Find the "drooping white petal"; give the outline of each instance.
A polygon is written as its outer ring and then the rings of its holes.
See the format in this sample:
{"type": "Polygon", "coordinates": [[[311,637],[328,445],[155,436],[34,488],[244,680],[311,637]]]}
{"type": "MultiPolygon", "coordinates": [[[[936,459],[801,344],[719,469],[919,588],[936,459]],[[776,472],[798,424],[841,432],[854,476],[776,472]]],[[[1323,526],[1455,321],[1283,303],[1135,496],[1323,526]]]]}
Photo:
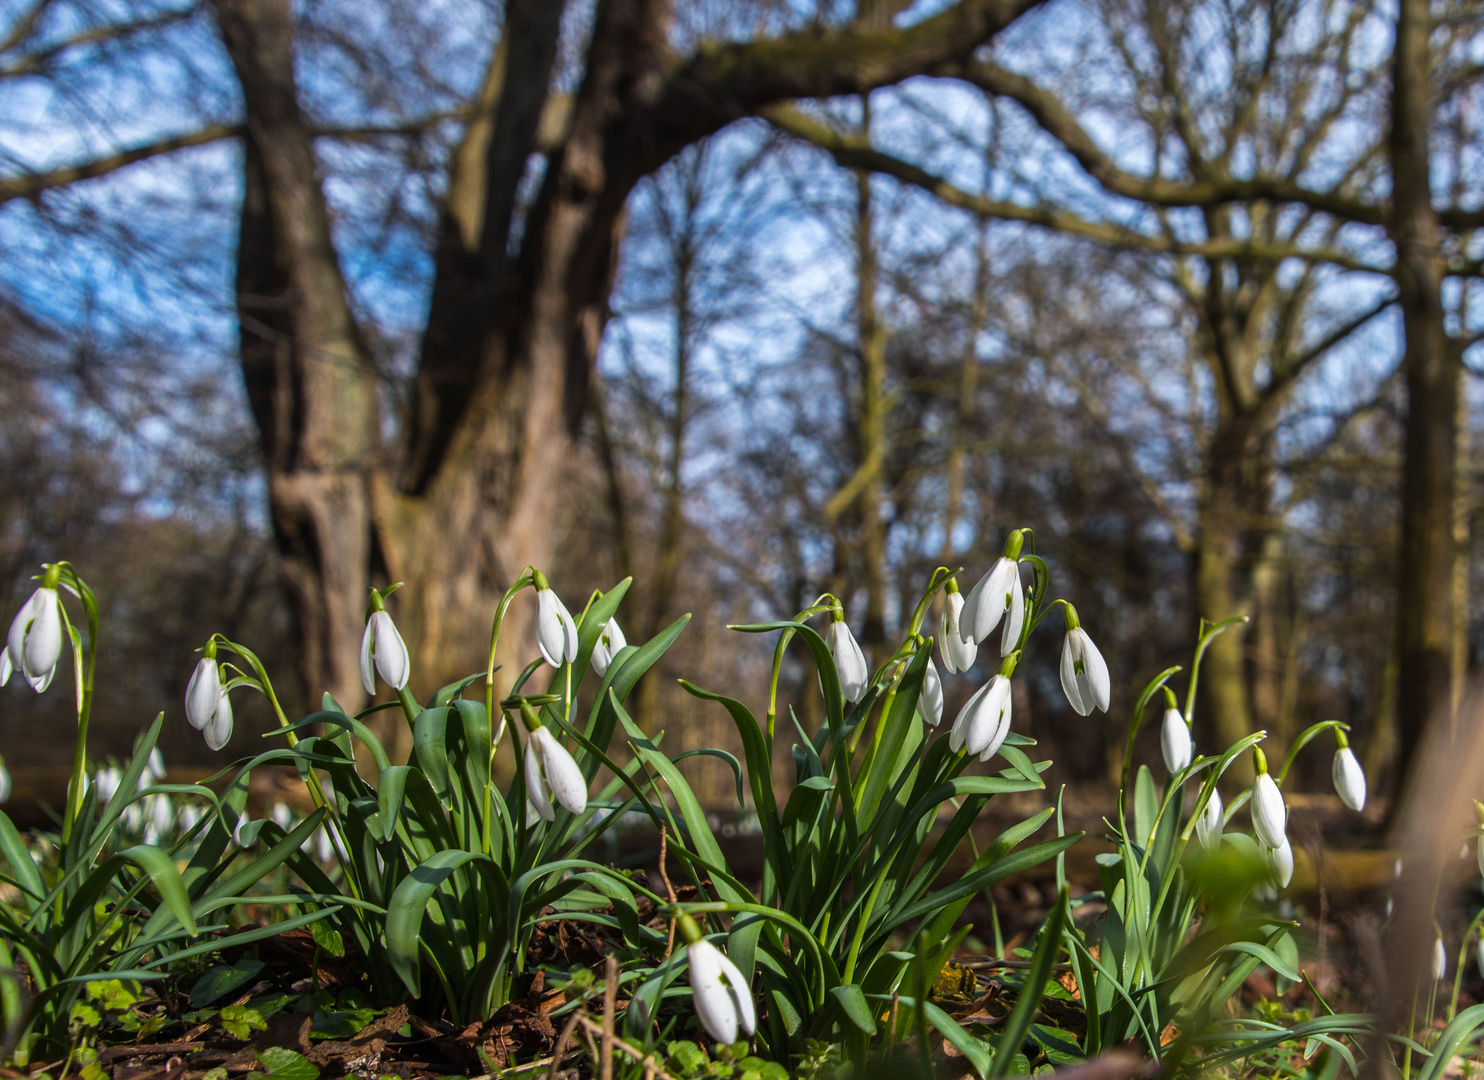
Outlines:
{"type": "Polygon", "coordinates": [[[997,753],[1010,732],[1013,696],[1008,678],[998,676],[1004,680],[1003,703],[997,723],[979,754],[979,761],[987,762],[997,753]]]}
{"type": "Polygon", "coordinates": [[[233,715],[230,700],[226,690],[222,688],[219,694],[218,704],[213,716],[202,730],[205,742],[212,751],[220,751],[230,739],[233,728],[233,715]]]}
{"type": "Polygon", "coordinates": [[[1344,805],[1356,812],[1363,810],[1367,795],[1367,788],[1365,774],[1353,751],[1348,746],[1336,749],[1332,767],[1332,777],[1336,792],[1344,805]]]}
{"type": "Polygon", "coordinates": [[[218,662],[213,658],[203,658],[198,662],[189,682],[185,697],[185,711],[188,722],[198,730],[203,730],[214,717],[222,696],[218,662]]]}
{"type": "Polygon", "coordinates": [[[1002,657],[1010,655],[1018,645],[1024,622],[1025,613],[1023,588],[1017,563],[1011,581],[1011,586],[1004,627],[1002,634],[1001,651],[1002,657]]]}
{"type": "Polygon", "coordinates": [[[970,726],[990,688],[994,684],[992,679],[974,693],[961,708],[950,731],[950,747],[955,753],[964,750],[970,726]]]}
{"type": "Polygon", "coordinates": [[[1192,756],[1192,743],[1189,729],[1178,708],[1167,708],[1164,713],[1161,734],[1161,749],[1168,772],[1172,775],[1189,766],[1192,756]]]}
{"type": "Polygon", "coordinates": [[[62,627],[59,597],[55,589],[40,588],[35,594],[38,598],[33,610],[33,619],[25,634],[23,670],[33,678],[40,678],[54,670],[60,658],[62,646],[62,627]]]}
{"type": "Polygon", "coordinates": [[[1266,773],[1260,773],[1254,782],[1250,804],[1251,819],[1258,838],[1267,847],[1275,849],[1281,847],[1285,840],[1287,812],[1281,793],[1271,776],[1266,773]]]}
{"type": "Polygon", "coordinates": [[[594,645],[591,661],[594,669],[600,677],[606,675],[608,667],[619,652],[628,644],[621,628],[614,617],[610,617],[604,627],[594,645]]]}
{"type": "Polygon", "coordinates": [[[1203,848],[1212,849],[1219,847],[1224,825],[1224,811],[1222,801],[1218,790],[1213,790],[1197,824],[1197,836],[1203,848]]]}
{"type": "Polygon", "coordinates": [[[2,764],[0,764],[0,804],[8,801],[12,792],[12,781],[11,776],[7,768],[2,764]]]}
{"type": "Polygon", "coordinates": [[[554,821],[555,815],[550,794],[546,785],[542,760],[534,734],[527,740],[525,754],[525,777],[529,801],[541,818],[549,822],[554,821]]]}
{"type": "Polygon", "coordinates": [[[586,781],[580,769],[571,755],[547,728],[543,727],[533,732],[529,743],[537,745],[539,758],[544,768],[546,785],[555,798],[557,803],[574,815],[580,814],[585,810],[587,799],[586,781]]]}
{"type": "Polygon", "coordinates": [[[965,603],[964,596],[959,592],[945,595],[940,621],[939,648],[945,669],[951,674],[957,674],[968,670],[974,664],[978,645],[971,640],[965,640],[961,631],[961,613],[965,603]]]}
{"type": "Polygon", "coordinates": [[[731,993],[736,1010],[741,1031],[749,1036],[754,1033],[756,1026],[756,1014],[748,982],[741,972],[725,953],[718,950],[716,954],[724,981],[731,993]]]}
{"type": "Polygon", "coordinates": [[[1445,947],[1442,937],[1438,936],[1435,940],[1432,958],[1432,972],[1434,980],[1440,981],[1446,977],[1447,971],[1447,956],[1445,947]]]}
{"type": "Polygon", "coordinates": [[[166,775],[166,771],[162,753],[158,747],[151,748],[147,761],[146,772],[156,780],[163,780],[166,775]]]}
{"type": "Polygon", "coordinates": [[[923,684],[918,704],[918,713],[929,726],[935,727],[941,722],[944,706],[944,698],[942,682],[936,667],[929,657],[924,675],[923,684]]]}
{"type": "Polygon", "coordinates": [[[292,822],[292,812],[287,804],[282,801],[275,801],[270,810],[270,817],[281,829],[288,831],[292,822]]]}
{"type": "Polygon", "coordinates": [[[544,659],[554,668],[575,659],[577,648],[576,628],[569,611],[551,588],[537,590],[538,608],[538,646],[544,659]]]}
{"type": "Polygon", "coordinates": [[[11,662],[9,653],[8,649],[0,649],[0,687],[7,684],[13,672],[13,666],[11,662]]]}
{"type": "Polygon", "coordinates": [[[687,957],[694,1008],[704,1027],[715,1041],[729,1045],[737,1040],[739,1026],[745,1026],[741,1002],[749,992],[746,987],[730,985],[733,981],[740,982],[740,972],[710,943],[702,941],[687,946],[687,957]]]}
{"type": "Polygon", "coordinates": [[[1106,664],[1101,654],[1084,630],[1078,627],[1068,631],[1064,639],[1060,669],[1062,686],[1070,704],[1079,715],[1087,716],[1096,708],[1106,712],[1110,701],[1110,681],[1106,664]]]}
{"type": "Polygon", "coordinates": [[[982,696],[976,695],[977,700],[971,699],[974,708],[966,723],[963,738],[963,748],[969,754],[983,756],[987,750],[991,753],[996,752],[1008,729],[1008,713],[1010,709],[1010,683],[1008,677],[997,673],[985,687],[982,696]]]}
{"type": "Polygon", "coordinates": [[[960,615],[961,629],[965,638],[979,644],[992,632],[1011,605],[1013,588],[1018,579],[1017,561],[1002,556],[971,590],[960,615]]]}
{"type": "Polygon", "coordinates": [[[1264,848],[1271,882],[1276,888],[1286,888],[1291,881],[1294,868],[1294,857],[1290,843],[1285,835],[1283,843],[1278,849],[1264,848]]]}
{"type": "Polygon", "coordinates": [[[373,653],[375,639],[374,624],[374,618],[368,618],[363,634],[359,657],[359,671],[363,687],[368,695],[375,695],[375,675],[373,653]]]}
{"type": "Polygon", "coordinates": [[[17,612],[9,628],[7,638],[7,652],[13,669],[25,672],[25,662],[24,657],[26,633],[33,619],[33,614],[40,591],[39,588],[25,601],[17,612]]]}
{"type": "Polygon", "coordinates": [[[410,663],[407,648],[390,615],[384,611],[377,611],[372,614],[369,626],[374,627],[373,656],[377,672],[388,685],[397,690],[405,689],[410,675],[410,663]]]}
{"type": "Polygon", "coordinates": [[[864,696],[870,677],[863,653],[845,621],[832,621],[826,632],[825,639],[833,656],[841,690],[845,698],[852,703],[857,702],[864,696]]]}

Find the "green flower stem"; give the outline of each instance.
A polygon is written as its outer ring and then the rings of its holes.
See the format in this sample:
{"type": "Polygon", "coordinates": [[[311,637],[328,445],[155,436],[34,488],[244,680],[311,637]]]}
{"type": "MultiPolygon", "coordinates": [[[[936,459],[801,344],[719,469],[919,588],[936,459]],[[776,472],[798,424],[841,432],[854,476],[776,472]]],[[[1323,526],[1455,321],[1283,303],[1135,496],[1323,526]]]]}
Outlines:
{"type": "Polygon", "coordinates": [[[408,723],[411,727],[415,722],[417,716],[422,710],[413,698],[409,690],[405,686],[397,690],[397,697],[408,723]]]}
{"type": "Polygon", "coordinates": [[[1324,731],[1331,728],[1341,731],[1349,730],[1348,725],[1336,720],[1326,720],[1315,724],[1303,731],[1295,740],[1275,781],[1280,787],[1299,752],[1305,745],[1324,731]]]}
{"type": "Polygon", "coordinates": [[[98,609],[92,592],[67,563],[58,563],[48,568],[42,582],[54,588],[64,579],[76,589],[84,607],[87,621],[87,658],[85,667],[77,646],[76,633],[58,596],[58,604],[69,639],[73,645],[74,673],[77,690],[77,731],[73,763],[61,841],[65,844],[70,838],[73,825],[80,811],[87,763],[87,741],[90,722],[99,629],[98,609]]]}
{"type": "Polygon", "coordinates": [[[485,681],[485,695],[486,717],[492,721],[494,713],[494,685],[495,659],[501,626],[509,606],[517,594],[525,588],[535,584],[537,572],[533,567],[527,566],[521,575],[507,590],[498,606],[493,620],[485,681]]]}
{"type": "Polygon", "coordinates": [[[1230,618],[1213,625],[1203,618],[1200,623],[1201,631],[1192,666],[1192,672],[1188,687],[1185,714],[1188,723],[1192,723],[1200,667],[1203,656],[1211,641],[1233,625],[1247,622],[1249,617],[1244,615],[1230,618]]]}
{"type": "MultiPolygon", "coordinates": [[[[769,703],[766,719],[766,734],[770,748],[774,739],[776,722],[778,686],[781,672],[781,665],[788,645],[794,635],[794,631],[786,628],[780,636],[775,649],[770,678],[770,688],[769,703]]],[[[831,594],[826,593],[817,598],[813,605],[798,613],[792,621],[801,622],[838,604],[836,600],[831,594]]]]}

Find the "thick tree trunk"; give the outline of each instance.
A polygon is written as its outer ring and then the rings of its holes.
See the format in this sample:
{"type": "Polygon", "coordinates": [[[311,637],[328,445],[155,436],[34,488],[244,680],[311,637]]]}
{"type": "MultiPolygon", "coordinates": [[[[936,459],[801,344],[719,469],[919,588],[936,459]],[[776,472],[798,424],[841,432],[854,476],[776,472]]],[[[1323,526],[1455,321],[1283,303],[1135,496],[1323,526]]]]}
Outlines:
{"type": "Polygon", "coordinates": [[[243,373],[269,471],[270,505],[286,583],[296,615],[301,673],[311,702],[326,689],[347,709],[358,709],[364,699],[356,663],[373,554],[369,475],[379,460],[377,384],[348,305],[313,154],[312,137],[298,108],[293,71],[292,27],[288,0],[219,0],[215,8],[222,37],[243,87],[246,105],[245,182],[237,282],[243,373]]]}
{"type": "Polygon", "coordinates": [[[1398,720],[1402,769],[1406,770],[1429,722],[1452,717],[1454,613],[1454,518],[1459,380],[1457,361],[1446,333],[1438,220],[1431,201],[1429,134],[1432,116],[1430,33],[1432,22],[1426,0],[1399,0],[1394,52],[1390,151],[1396,255],[1395,274],[1405,333],[1404,372],[1408,397],[1402,489],[1401,549],[1398,564],[1398,720]]]}
{"type": "MultiPolygon", "coordinates": [[[[795,34],[785,41],[710,46],[681,64],[666,52],[670,5],[664,0],[599,0],[582,84],[552,144],[539,194],[527,213],[517,203],[522,178],[552,110],[550,79],[564,4],[550,0],[510,0],[502,38],[454,169],[439,243],[429,320],[404,437],[395,456],[383,454],[377,383],[346,299],[308,130],[297,106],[288,0],[212,0],[224,41],[243,88],[248,137],[238,274],[244,374],[266,457],[273,517],[302,639],[301,661],[310,696],[328,686],[348,709],[361,704],[356,658],[369,582],[404,580],[392,606],[413,654],[415,694],[483,668],[496,600],[525,565],[550,565],[562,493],[604,325],[626,199],[636,183],[682,147],[781,99],[863,93],[968,54],[1038,0],[968,0],[911,28],[795,34]],[[508,255],[518,225],[519,257],[508,255]]],[[[532,658],[529,602],[513,607],[502,631],[500,660],[510,666],[532,658]]]]}

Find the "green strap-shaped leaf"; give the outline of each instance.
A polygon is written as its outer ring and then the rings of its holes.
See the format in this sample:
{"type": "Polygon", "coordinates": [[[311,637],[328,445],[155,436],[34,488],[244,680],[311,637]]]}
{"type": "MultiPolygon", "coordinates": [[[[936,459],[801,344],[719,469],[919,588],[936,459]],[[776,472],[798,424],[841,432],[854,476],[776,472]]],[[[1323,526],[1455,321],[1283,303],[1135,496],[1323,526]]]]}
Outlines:
{"type": "Polygon", "coordinates": [[[8,815],[0,811],[0,853],[11,867],[15,880],[22,890],[27,902],[28,910],[35,910],[36,902],[46,897],[47,889],[43,878],[23,840],[8,815]]]}
{"type": "Polygon", "coordinates": [[[138,865],[150,878],[161,899],[188,933],[196,935],[196,925],[189,896],[174,862],[164,850],[150,846],[140,845],[124,850],[118,857],[138,865]]]}
{"type": "Polygon", "coordinates": [[[441,800],[448,801],[450,778],[446,739],[446,730],[451,711],[448,707],[438,707],[425,710],[419,714],[414,724],[414,758],[441,800]]]}
{"type": "Polygon", "coordinates": [[[869,1036],[875,1033],[877,1025],[870,1006],[858,985],[848,984],[831,988],[830,994],[834,1002],[849,1021],[862,1033],[869,1036]]]}
{"type": "Polygon", "coordinates": [[[414,997],[420,994],[421,958],[420,954],[421,928],[428,903],[434,893],[459,868],[475,860],[490,861],[481,851],[445,850],[437,853],[414,869],[397,887],[388,906],[386,929],[387,956],[392,966],[414,997]]]}
{"type": "Polygon", "coordinates": [[[925,644],[917,651],[900,682],[887,715],[877,721],[883,725],[879,746],[866,764],[860,782],[859,807],[857,815],[858,829],[863,832],[867,831],[879,804],[889,785],[899,777],[893,770],[898,764],[899,754],[911,725],[917,724],[916,709],[930,656],[930,644],[925,644]]]}

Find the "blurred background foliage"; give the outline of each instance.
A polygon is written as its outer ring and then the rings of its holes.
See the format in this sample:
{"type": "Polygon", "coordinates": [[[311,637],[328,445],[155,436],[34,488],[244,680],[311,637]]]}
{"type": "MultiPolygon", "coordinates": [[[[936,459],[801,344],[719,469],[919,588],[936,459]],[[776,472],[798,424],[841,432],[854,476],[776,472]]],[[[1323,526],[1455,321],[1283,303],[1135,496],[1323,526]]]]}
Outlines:
{"type": "MultiPolygon", "coordinates": [[[[1129,174],[1199,182],[1272,176],[1358,204],[1385,202],[1394,13],[1349,0],[1057,0],[1030,8],[999,35],[953,45],[937,69],[867,88],[737,97],[675,146],[626,149],[611,130],[599,148],[617,245],[612,288],[576,298],[566,374],[509,359],[532,337],[545,249],[568,190],[552,179],[581,166],[584,106],[606,35],[623,45],[625,11],[663,32],[661,69],[788,36],[836,59],[849,35],[889,35],[969,5],[685,0],[673,5],[572,1],[545,39],[539,13],[486,0],[166,3],[159,0],[0,0],[0,576],[17,604],[42,559],[73,560],[105,605],[96,747],[122,756],[143,723],[165,710],[167,759],[213,761],[180,714],[194,650],[215,630],[260,650],[290,703],[356,694],[330,601],[306,599],[304,566],[324,562],[281,492],[309,467],[263,420],[313,378],[262,373],[312,350],[294,263],[273,188],[285,100],[316,168],[355,368],[374,415],[336,466],[364,486],[334,528],[357,534],[361,563],[341,602],[358,625],[365,583],[409,578],[396,603],[434,590],[413,571],[448,579],[427,610],[393,609],[414,648],[416,692],[480,667],[477,627],[524,561],[542,564],[569,605],[631,573],[637,582],[618,618],[637,642],[686,611],[698,616],[638,693],[634,714],[678,749],[732,743],[724,717],[679,691],[676,676],[746,697],[770,645],[724,624],[791,615],[825,589],[839,594],[868,654],[890,640],[938,563],[983,572],[1013,527],[1032,527],[1114,673],[1111,720],[1076,717],[1059,691],[1051,633],[1017,679],[1016,726],[1039,739],[1059,781],[1106,778],[1136,686],[1189,654],[1199,617],[1251,616],[1208,662],[1196,745],[1258,726],[1287,737],[1318,719],[1343,719],[1380,791],[1397,776],[1399,601],[1411,564],[1397,555],[1406,422],[1439,405],[1408,401],[1385,223],[1299,201],[1230,196],[1169,206],[1097,171],[1099,154],[1129,174]],[[462,408],[547,418],[469,474],[487,517],[404,530],[414,501],[438,496],[420,447],[463,437],[424,430],[451,398],[462,408]],[[496,82],[545,43],[553,50],[523,149],[505,168],[509,230],[495,237],[465,199],[496,82]],[[437,313],[495,302],[449,286],[459,273],[517,283],[480,333],[507,335],[478,361],[505,381],[437,383],[462,346],[437,313]],[[1097,145],[1090,157],[1055,136],[1017,78],[1054,97],[1097,145]],[[500,469],[549,458],[529,535],[504,529],[536,481],[500,469]],[[279,31],[292,37],[287,100],[262,87],[279,31]],[[566,378],[560,409],[532,398],[531,385],[566,378]]],[[[1453,685],[1478,664],[1484,630],[1478,585],[1472,234],[1465,223],[1446,234],[1448,359],[1458,396],[1448,645],[1453,685]]],[[[1431,173],[1439,206],[1478,205],[1480,5],[1439,0],[1431,8],[1431,173]]],[[[0,743],[13,770],[61,762],[72,740],[65,697],[0,691],[0,743]]],[[[268,717],[245,699],[232,751],[248,749],[268,717]]],[[[700,758],[698,788],[725,802],[730,774],[700,758]]],[[[949,716],[990,672],[948,685],[949,716]]],[[[636,105],[629,138],[669,128],[636,105]]]]}

